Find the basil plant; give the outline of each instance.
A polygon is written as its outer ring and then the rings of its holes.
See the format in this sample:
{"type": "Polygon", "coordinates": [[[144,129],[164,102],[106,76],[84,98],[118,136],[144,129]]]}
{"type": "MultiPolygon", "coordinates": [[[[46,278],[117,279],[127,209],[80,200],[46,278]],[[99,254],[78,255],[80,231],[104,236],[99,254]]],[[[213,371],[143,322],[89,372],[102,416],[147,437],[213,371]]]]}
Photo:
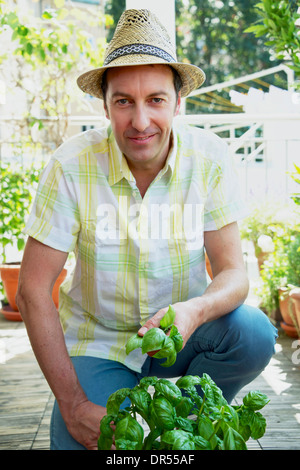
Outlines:
{"type": "Polygon", "coordinates": [[[269,401],[267,396],[257,391],[250,392],[244,397],[242,405],[231,406],[223,396],[222,392],[206,373],[201,378],[197,376],[183,376],[174,383],[166,379],[154,377],[144,377],[135,388],[124,388],[112,393],[107,402],[107,413],[102,419],[100,425],[100,436],[98,442],[98,450],[109,450],[114,443],[116,450],[247,450],[246,441],[251,438],[258,439],[264,435],[266,427],[266,421],[260,411],[269,401]],[[147,426],[146,432],[139,423],[138,416],[144,419],[147,426]],[[122,410],[121,405],[125,399],[129,399],[130,405],[122,410]]]}
{"type": "Polygon", "coordinates": [[[160,327],[152,328],[147,331],[143,337],[138,335],[138,332],[130,338],[126,345],[126,354],[128,354],[135,349],[141,348],[143,354],[154,351],[157,351],[153,357],[158,358],[166,358],[166,361],[160,364],[164,367],[168,367],[174,364],[176,360],[178,352],[182,349],[183,339],[177,328],[174,324],[176,312],[173,306],[170,304],[166,313],[160,322],[160,327]]]}

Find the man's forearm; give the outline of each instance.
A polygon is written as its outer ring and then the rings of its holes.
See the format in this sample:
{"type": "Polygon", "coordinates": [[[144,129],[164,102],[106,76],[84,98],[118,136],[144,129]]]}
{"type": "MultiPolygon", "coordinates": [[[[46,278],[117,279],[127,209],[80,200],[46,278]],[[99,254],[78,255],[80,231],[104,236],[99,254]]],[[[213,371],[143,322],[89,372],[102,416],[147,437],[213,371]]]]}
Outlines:
{"type": "Polygon", "coordinates": [[[198,304],[199,316],[199,325],[206,322],[219,318],[221,316],[230,312],[242,304],[247,297],[249,289],[249,282],[245,271],[233,268],[221,272],[215,277],[213,279],[202,296],[193,299],[196,305],[198,304]]]}
{"type": "Polygon", "coordinates": [[[47,294],[35,294],[34,297],[18,295],[17,300],[19,309],[24,321],[33,350],[43,373],[58,402],[62,413],[68,420],[68,415],[72,415],[72,408],[82,401],[87,399],[78,381],[77,376],[67,351],[61,325],[57,311],[51,297],[47,294]]]}

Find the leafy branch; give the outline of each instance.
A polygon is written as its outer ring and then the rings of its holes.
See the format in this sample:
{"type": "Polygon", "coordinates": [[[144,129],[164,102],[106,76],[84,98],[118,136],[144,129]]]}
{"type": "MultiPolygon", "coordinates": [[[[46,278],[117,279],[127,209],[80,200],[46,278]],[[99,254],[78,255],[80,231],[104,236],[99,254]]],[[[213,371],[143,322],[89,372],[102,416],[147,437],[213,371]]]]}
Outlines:
{"type": "Polygon", "coordinates": [[[245,32],[254,33],[256,37],[265,36],[267,40],[265,44],[273,49],[276,55],[279,60],[285,60],[290,62],[288,65],[295,73],[298,77],[300,74],[300,23],[300,15],[297,10],[297,2],[286,0],[263,0],[255,6],[259,17],[256,23],[245,30],[245,32]]]}

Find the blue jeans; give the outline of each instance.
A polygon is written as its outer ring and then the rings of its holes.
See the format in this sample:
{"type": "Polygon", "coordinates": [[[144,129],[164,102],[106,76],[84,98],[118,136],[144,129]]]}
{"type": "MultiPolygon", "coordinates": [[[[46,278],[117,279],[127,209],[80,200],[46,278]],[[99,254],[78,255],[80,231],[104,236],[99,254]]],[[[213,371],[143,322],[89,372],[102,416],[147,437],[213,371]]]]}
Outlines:
{"type": "MultiPolygon", "coordinates": [[[[230,403],[239,390],[258,376],[269,362],[274,352],[274,347],[277,336],[277,331],[264,313],[257,309],[249,306],[243,305],[232,312],[218,319],[203,325],[196,330],[188,341],[184,349],[178,354],[176,362],[173,366],[166,368],[160,366],[160,362],[166,360],[147,357],[141,373],[136,373],[120,363],[109,360],[92,357],[73,357],[72,360],[80,382],[89,400],[97,404],[105,407],[108,397],[115,391],[124,387],[133,388],[143,376],[154,376],[168,378],[186,375],[200,375],[207,373],[222,390],[225,398],[230,403]]],[[[68,432],[61,415],[57,404],[55,401],[51,422],[51,450],[84,450],[83,446],[76,442],[68,432]]]]}

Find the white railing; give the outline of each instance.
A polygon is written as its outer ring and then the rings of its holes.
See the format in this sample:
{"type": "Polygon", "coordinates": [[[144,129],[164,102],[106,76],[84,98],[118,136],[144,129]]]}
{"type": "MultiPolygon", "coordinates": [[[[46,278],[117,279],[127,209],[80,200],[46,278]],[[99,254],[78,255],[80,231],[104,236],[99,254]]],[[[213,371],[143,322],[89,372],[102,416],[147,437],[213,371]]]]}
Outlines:
{"type": "MultiPolygon", "coordinates": [[[[287,198],[295,189],[294,183],[287,173],[293,170],[293,163],[300,165],[300,114],[280,114],[252,115],[244,113],[230,114],[179,115],[176,119],[181,122],[205,128],[219,135],[228,142],[230,152],[233,156],[236,162],[245,199],[260,198],[274,194],[287,198]],[[289,129],[295,126],[299,129],[299,133],[279,132],[272,132],[272,124],[278,127],[280,122],[280,129],[289,129]]],[[[104,126],[108,122],[104,116],[69,116],[69,135],[73,135],[87,128],[104,126]]],[[[38,142],[35,156],[31,147],[22,149],[22,159],[31,161],[40,158],[44,161],[48,159],[49,155],[42,154],[42,147],[46,146],[38,142]]],[[[0,147],[0,158],[11,161],[16,153],[16,143],[2,141],[0,147]]],[[[18,121],[17,117],[4,116],[0,118],[0,127],[18,121]]],[[[54,119],[44,119],[45,123],[54,119]]]]}

